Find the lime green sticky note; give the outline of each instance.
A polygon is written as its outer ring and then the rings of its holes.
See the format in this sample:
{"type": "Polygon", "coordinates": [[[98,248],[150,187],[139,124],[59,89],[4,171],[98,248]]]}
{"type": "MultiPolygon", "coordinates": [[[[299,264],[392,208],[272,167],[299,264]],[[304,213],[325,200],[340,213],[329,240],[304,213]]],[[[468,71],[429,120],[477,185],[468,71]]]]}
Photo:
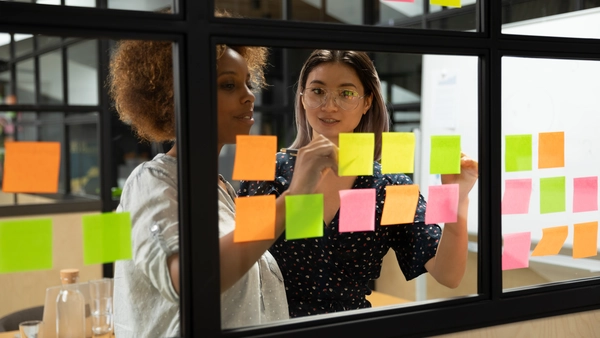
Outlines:
{"type": "Polygon", "coordinates": [[[383,174],[394,173],[414,173],[415,134],[410,132],[384,132],[382,135],[382,155],[381,162],[383,174]]]}
{"type": "Polygon", "coordinates": [[[540,178],[540,214],[559,212],[563,212],[566,211],[565,176],[560,177],[540,178]]]}
{"type": "Polygon", "coordinates": [[[461,143],[460,135],[440,135],[436,136],[431,136],[430,171],[430,174],[456,174],[460,173],[461,143]]]}
{"type": "Polygon", "coordinates": [[[82,217],[84,262],[85,265],[97,264],[114,262],[118,260],[127,260],[132,258],[131,235],[131,221],[129,212],[121,213],[105,213],[93,215],[86,215],[82,217]]]}
{"type": "Polygon", "coordinates": [[[374,153],[374,133],[339,133],[339,149],[338,176],[369,176],[373,175],[374,153]]]}
{"type": "Polygon", "coordinates": [[[462,7],[461,2],[461,0],[430,0],[430,4],[432,5],[436,5],[450,7],[460,8],[462,7]]]}
{"type": "Polygon", "coordinates": [[[528,171],[532,170],[532,135],[505,135],[505,172],[528,171]]]}
{"type": "Polygon", "coordinates": [[[319,237],[323,236],[323,194],[306,194],[304,195],[294,195],[285,197],[286,217],[286,239],[289,240],[319,237]]]}
{"type": "Polygon", "coordinates": [[[35,270],[43,270],[52,269],[52,219],[30,219],[28,220],[18,220],[4,221],[0,222],[0,273],[5,273],[35,270]]]}

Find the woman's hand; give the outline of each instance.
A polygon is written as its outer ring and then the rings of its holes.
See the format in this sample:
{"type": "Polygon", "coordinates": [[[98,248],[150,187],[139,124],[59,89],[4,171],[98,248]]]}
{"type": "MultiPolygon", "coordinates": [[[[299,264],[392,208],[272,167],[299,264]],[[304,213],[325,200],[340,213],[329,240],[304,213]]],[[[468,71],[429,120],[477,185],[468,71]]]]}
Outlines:
{"type": "Polygon", "coordinates": [[[327,169],[331,169],[337,176],[338,147],[322,135],[318,135],[307,145],[298,150],[292,181],[288,190],[289,195],[304,194],[310,194],[314,192],[323,175],[327,169]]]}
{"type": "Polygon", "coordinates": [[[461,153],[460,166],[460,174],[447,174],[441,175],[442,184],[459,184],[459,200],[466,198],[473,187],[478,178],[478,162],[472,159],[463,153],[461,153]]]}

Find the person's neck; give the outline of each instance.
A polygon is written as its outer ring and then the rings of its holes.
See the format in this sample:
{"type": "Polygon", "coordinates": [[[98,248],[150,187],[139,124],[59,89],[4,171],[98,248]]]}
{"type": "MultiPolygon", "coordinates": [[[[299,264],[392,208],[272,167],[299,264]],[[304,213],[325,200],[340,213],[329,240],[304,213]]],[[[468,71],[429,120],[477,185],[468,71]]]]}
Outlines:
{"type": "Polygon", "coordinates": [[[172,147],[166,154],[172,157],[177,158],[177,148],[175,144],[172,147]]]}

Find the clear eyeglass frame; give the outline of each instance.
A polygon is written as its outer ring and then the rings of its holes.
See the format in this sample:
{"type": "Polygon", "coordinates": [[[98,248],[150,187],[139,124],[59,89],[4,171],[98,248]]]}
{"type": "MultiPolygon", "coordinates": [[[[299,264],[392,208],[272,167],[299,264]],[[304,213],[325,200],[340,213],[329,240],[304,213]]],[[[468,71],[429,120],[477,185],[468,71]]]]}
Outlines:
{"type": "Polygon", "coordinates": [[[337,92],[339,95],[333,97],[333,100],[336,106],[342,109],[347,111],[352,110],[358,107],[360,100],[366,96],[366,94],[361,96],[354,90],[341,88],[331,91],[325,88],[317,87],[310,87],[303,90],[300,94],[302,97],[305,105],[312,109],[318,108],[324,105],[328,102],[329,98],[329,94],[332,92],[337,92]],[[320,98],[315,97],[311,99],[310,94],[306,95],[304,91],[309,90],[309,93],[316,89],[324,91],[325,93],[324,95],[320,95],[320,98]],[[341,94],[344,92],[350,92],[354,93],[350,101],[344,100],[345,96],[341,94]],[[340,99],[338,102],[338,98],[340,99]],[[314,99],[315,101],[311,101],[314,99]]]}

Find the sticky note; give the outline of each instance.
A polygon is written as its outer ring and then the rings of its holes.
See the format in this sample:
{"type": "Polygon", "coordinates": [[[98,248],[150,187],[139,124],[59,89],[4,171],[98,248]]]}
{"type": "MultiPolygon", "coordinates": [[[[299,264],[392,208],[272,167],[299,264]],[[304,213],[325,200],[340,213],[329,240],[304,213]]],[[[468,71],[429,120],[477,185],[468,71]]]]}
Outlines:
{"type": "Polygon", "coordinates": [[[376,192],[375,189],[349,189],[345,190],[340,190],[339,193],[340,199],[339,232],[370,231],[374,231],[375,225],[376,192]]]}
{"type": "Polygon", "coordinates": [[[277,152],[277,137],[266,135],[237,135],[236,140],[236,147],[232,179],[239,180],[273,181],[275,177],[276,160],[275,156],[277,152]]]}
{"type": "Polygon", "coordinates": [[[381,225],[389,225],[413,223],[419,198],[419,186],[415,184],[411,185],[389,185],[385,188],[386,192],[381,221],[381,225]]]}
{"type": "Polygon", "coordinates": [[[381,169],[383,174],[394,173],[414,173],[415,137],[414,133],[404,132],[382,132],[382,146],[381,169]]]}
{"type": "Polygon", "coordinates": [[[592,257],[597,255],[598,226],[598,222],[597,221],[591,222],[576,224],[574,224],[573,250],[572,257],[575,258],[579,258],[592,257]]]}
{"type": "Polygon", "coordinates": [[[538,151],[538,168],[551,168],[564,167],[564,132],[548,132],[539,134],[538,151]]]}
{"type": "Polygon", "coordinates": [[[573,212],[598,211],[598,179],[597,175],[592,177],[586,177],[574,178],[573,183],[574,188],[573,195],[573,212]]]}
{"type": "Polygon", "coordinates": [[[120,260],[127,260],[132,258],[131,233],[131,220],[129,211],[120,213],[106,213],[91,215],[84,215],[82,218],[83,249],[84,263],[86,265],[106,263],[111,263],[120,260]]]}
{"type": "Polygon", "coordinates": [[[60,164],[60,142],[20,142],[5,142],[5,151],[4,172],[2,186],[2,191],[9,193],[56,193],[58,190],[58,184],[60,164]]]}
{"type": "Polygon", "coordinates": [[[459,135],[442,135],[438,136],[431,136],[430,168],[430,174],[456,174],[460,173],[461,144],[460,145],[461,140],[459,135]]]}
{"type": "Polygon", "coordinates": [[[528,171],[532,170],[532,135],[505,135],[505,172],[528,171]]]}
{"type": "Polygon", "coordinates": [[[53,260],[52,243],[52,219],[30,219],[28,220],[22,220],[0,221],[0,273],[6,273],[37,270],[43,270],[52,269],[53,260]]]}
{"type": "Polygon", "coordinates": [[[531,236],[530,232],[521,232],[519,233],[503,234],[504,243],[503,241],[502,264],[502,270],[507,270],[523,268],[527,268],[529,264],[529,257],[531,241],[531,236]]]}
{"type": "Polygon", "coordinates": [[[428,194],[428,198],[425,216],[425,224],[446,223],[453,223],[457,221],[457,217],[459,193],[459,188],[458,184],[443,184],[445,185],[429,186],[428,194]]]}
{"type": "Polygon", "coordinates": [[[286,239],[289,240],[319,237],[323,237],[323,229],[324,225],[323,216],[323,194],[306,194],[304,195],[294,195],[285,197],[286,215],[286,239]]]}
{"type": "Polygon", "coordinates": [[[534,256],[538,256],[557,255],[562,247],[567,237],[568,233],[568,226],[556,226],[558,227],[543,228],[542,231],[543,232],[542,239],[539,241],[531,255],[534,256]]]}
{"type": "Polygon", "coordinates": [[[529,211],[530,200],[532,188],[532,179],[507,179],[505,182],[505,189],[502,204],[502,214],[527,214],[529,211]]]}
{"type": "Polygon", "coordinates": [[[374,155],[374,142],[375,138],[373,133],[339,133],[339,143],[338,176],[369,176],[373,175],[374,155]]]}
{"type": "Polygon", "coordinates": [[[462,7],[461,2],[461,0],[430,0],[430,4],[432,5],[436,5],[450,7],[460,8],[462,7]]]}
{"type": "Polygon", "coordinates": [[[560,212],[564,212],[566,209],[565,180],[564,176],[560,177],[540,178],[540,213],[542,214],[560,212]]]}
{"type": "Polygon", "coordinates": [[[235,219],[234,242],[243,242],[275,239],[276,205],[276,199],[275,195],[258,196],[244,197],[239,197],[235,199],[236,211],[235,219]]]}

